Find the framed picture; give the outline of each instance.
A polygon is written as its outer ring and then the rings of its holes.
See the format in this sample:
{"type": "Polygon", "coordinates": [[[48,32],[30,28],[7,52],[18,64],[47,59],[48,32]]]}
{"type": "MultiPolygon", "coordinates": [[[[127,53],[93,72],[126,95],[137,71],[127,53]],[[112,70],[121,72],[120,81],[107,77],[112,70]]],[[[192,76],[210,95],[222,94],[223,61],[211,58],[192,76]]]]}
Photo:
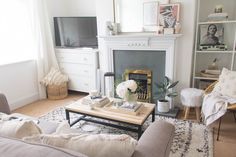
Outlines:
{"type": "Polygon", "coordinates": [[[178,22],[179,22],[180,6],[180,4],[179,3],[175,3],[173,4],[160,4],[159,7],[159,12],[158,16],[159,21],[159,25],[163,26],[165,28],[174,28],[174,27],[177,21],[178,22]]]}
{"type": "Polygon", "coordinates": [[[223,24],[207,24],[205,25],[200,25],[200,45],[214,45],[212,46],[217,45],[225,44],[224,43],[224,38],[223,40],[224,34],[224,29],[223,24]]]}
{"type": "Polygon", "coordinates": [[[158,22],[157,21],[157,16],[158,2],[154,1],[156,2],[144,2],[143,5],[143,25],[146,26],[156,26],[158,22]]]}

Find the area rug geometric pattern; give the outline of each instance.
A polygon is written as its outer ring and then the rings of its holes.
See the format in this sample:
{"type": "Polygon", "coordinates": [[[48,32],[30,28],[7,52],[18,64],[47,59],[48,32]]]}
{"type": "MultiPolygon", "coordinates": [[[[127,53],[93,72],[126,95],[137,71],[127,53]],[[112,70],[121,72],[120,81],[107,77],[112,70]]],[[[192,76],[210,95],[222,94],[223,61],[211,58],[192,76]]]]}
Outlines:
{"type": "MultiPolygon", "coordinates": [[[[174,124],[175,128],[175,134],[173,142],[171,149],[170,157],[213,157],[213,131],[205,126],[205,125],[192,122],[188,121],[179,120],[171,118],[163,117],[156,115],[156,120],[163,120],[168,122],[174,124]]],[[[137,133],[122,130],[93,123],[82,121],[72,126],[82,132],[90,133],[95,134],[102,133],[123,134],[127,134],[137,139],[137,133]]],[[[61,107],[39,118],[44,120],[60,122],[66,120],[65,115],[65,108],[61,107]]],[[[148,127],[151,122],[151,116],[145,123],[143,127],[144,129],[148,127]]],[[[73,114],[69,113],[72,121],[78,118],[79,114],[73,114]]]]}

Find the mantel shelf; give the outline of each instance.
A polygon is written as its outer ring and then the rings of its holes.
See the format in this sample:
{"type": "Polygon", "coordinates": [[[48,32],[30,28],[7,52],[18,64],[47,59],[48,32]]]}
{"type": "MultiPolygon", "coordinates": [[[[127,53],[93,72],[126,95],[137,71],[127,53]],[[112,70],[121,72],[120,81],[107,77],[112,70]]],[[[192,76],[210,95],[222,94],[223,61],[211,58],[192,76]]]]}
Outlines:
{"type": "Polygon", "coordinates": [[[103,36],[99,36],[99,38],[102,38],[106,40],[107,38],[108,40],[111,39],[127,38],[159,38],[164,39],[162,38],[167,39],[175,39],[182,36],[182,34],[164,34],[148,33],[121,33],[117,35],[109,35],[103,36]]]}

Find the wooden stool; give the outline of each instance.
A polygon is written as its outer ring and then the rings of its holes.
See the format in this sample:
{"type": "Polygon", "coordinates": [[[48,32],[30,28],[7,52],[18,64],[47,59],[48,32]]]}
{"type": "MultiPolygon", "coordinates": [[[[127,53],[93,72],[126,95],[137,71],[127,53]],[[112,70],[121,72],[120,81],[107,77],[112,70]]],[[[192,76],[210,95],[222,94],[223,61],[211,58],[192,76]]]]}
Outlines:
{"type": "Polygon", "coordinates": [[[187,88],[182,90],[181,91],[181,101],[183,106],[185,106],[185,109],[184,113],[185,111],[184,119],[188,119],[188,117],[190,110],[191,107],[194,107],[195,109],[197,120],[199,123],[200,119],[200,108],[202,104],[202,99],[204,92],[204,91],[199,89],[193,88],[187,88]]]}

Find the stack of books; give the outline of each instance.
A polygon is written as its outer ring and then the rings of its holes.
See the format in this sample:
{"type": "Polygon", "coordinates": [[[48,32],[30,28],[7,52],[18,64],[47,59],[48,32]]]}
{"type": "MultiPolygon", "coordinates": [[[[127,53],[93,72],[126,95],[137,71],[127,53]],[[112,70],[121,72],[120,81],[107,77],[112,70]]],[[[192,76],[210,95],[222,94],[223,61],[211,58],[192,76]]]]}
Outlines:
{"type": "Polygon", "coordinates": [[[93,97],[89,95],[85,97],[84,97],[81,102],[82,104],[87,105],[99,107],[102,107],[110,102],[110,100],[105,96],[93,97]]]}
{"type": "Polygon", "coordinates": [[[207,70],[202,70],[201,72],[201,76],[205,77],[218,78],[221,72],[220,70],[213,70],[205,69],[207,70]]]}
{"type": "Polygon", "coordinates": [[[209,14],[208,17],[208,21],[226,21],[228,18],[228,14],[226,13],[211,13],[213,14],[209,14]]]}
{"type": "Polygon", "coordinates": [[[123,102],[123,104],[118,107],[120,109],[129,111],[136,112],[142,105],[143,104],[133,103],[123,102]]]}

